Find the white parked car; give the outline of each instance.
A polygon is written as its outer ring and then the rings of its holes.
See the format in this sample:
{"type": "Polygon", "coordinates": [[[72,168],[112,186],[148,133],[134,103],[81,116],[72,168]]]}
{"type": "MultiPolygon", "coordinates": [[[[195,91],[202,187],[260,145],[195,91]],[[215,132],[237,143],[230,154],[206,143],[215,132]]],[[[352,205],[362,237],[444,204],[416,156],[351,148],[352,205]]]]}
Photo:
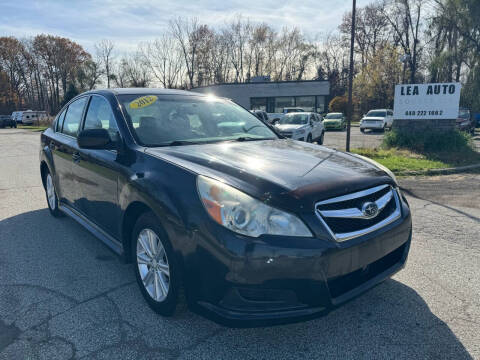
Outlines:
{"type": "Polygon", "coordinates": [[[301,108],[297,107],[284,107],[281,113],[268,113],[268,117],[270,122],[272,123],[281,119],[287,114],[290,113],[294,113],[305,112],[305,110],[301,108]]]}
{"type": "Polygon", "coordinates": [[[290,113],[284,115],[275,125],[278,131],[281,135],[295,140],[311,142],[316,141],[320,144],[323,144],[325,130],[323,124],[321,116],[318,114],[310,112],[303,112],[295,113],[290,113]]]}
{"type": "Polygon", "coordinates": [[[375,109],[370,111],[361,119],[360,126],[360,131],[363,133],[366,129],[375,130],[382,130],[391,129],[393,125],[393,110],[385,109],[375,109]]]}

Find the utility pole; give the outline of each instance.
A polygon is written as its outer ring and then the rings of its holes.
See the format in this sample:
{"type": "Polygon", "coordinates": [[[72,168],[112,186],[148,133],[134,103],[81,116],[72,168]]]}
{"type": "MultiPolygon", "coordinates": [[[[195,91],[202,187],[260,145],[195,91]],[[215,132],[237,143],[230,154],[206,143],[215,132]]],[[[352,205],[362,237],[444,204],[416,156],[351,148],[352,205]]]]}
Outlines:
{"type": "Polygon", "coordinates": [[[347,128],[346,147],[346,151],[349,152],[350,150],[350,141],[351,123],[353,115],[352,92],[353,81],[354,61],[354,48],[355,36],[356,4],[356,0],[353,0],[352,10],[351,31],[350,57],[349,77],[348,82],[348,98],[347,121],[347,128]]]}

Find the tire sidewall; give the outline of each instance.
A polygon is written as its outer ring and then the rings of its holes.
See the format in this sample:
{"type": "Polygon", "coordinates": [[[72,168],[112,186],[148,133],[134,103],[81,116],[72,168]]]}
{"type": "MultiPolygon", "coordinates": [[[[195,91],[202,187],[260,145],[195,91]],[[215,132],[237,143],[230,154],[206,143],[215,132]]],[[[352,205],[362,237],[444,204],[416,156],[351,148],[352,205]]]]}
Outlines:
{"type": "Polygon", "coordinates": [[[47,171],[45,175],[45,194],[47,202],[47,205],[50,212],[54,217],[59,217],[63,215],[63,213],[59,210],[59,206],[58,197],[56,191],[54,178],[50,171],[47,171]],[[51,177],[54,190],[55,200],[55,208],[53,209],[51,208],[50,203],[48,198],[47,187],[47,179],[50,174],[50,178],[51,177]]]}
{"type": "Polygon", "coordinates": [[[176,308],[180,284],[179,268],[176,261],[172,247],[166,233],[163,228],[159,225],[159,221],[153,213],[148,212],[141,215],[137,221],[132,232],[131,241],[131,258],[134,268],[135,276],[142,295],[150,307],[156,312],[165,316],[169,316],[173,314],[176,308]],[[162,243],[166,253],[169,265],[170,278],[169,291],[167,297],[162,302],[158,302],[153,299],[145,288],[139,272],[136,253],[137,249],[137,242],[138,236],[143,229],[150,229],[154,231],[162,243]]]}

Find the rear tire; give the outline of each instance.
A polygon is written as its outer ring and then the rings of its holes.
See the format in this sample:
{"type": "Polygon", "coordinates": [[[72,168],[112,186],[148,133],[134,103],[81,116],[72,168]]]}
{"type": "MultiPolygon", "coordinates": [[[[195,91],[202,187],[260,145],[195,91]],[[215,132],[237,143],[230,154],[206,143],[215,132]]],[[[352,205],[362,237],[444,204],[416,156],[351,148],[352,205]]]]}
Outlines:
{"type": "Polygon", "coordinates": [[[141,215],[138,219],[133,229],[131,241],[131,252],[134,269],[137,282],[143,296],[150,308],[157,313],[164,316],[171,316],[175,311],[177,304],[181,285],[179,269],[172,247],[163,228],[159,225],[159,221],[152,212],[148,212],[141,215]]]}
{"type": "Polygon", "coordinates": [[[54,183],[53,178],[49,171],[47,171],[45,175],[44,184],[45,182],[45,190],[48,208],[52,216],[56,217],[60,217],[64,216],[63,212],[59,209],[58,198],[55,187],[54,183]]]}
{"type": "Polygon", "coordinates": [[[313,139],[312,140],[312,135],[310,134],[309,133],[306,140],[308,143],[312,143],[313,139]]]}
{"type": "Polygon", "coordinates": [[[365,129],[360,128],[361,133],[365,133],[365,129]]]}

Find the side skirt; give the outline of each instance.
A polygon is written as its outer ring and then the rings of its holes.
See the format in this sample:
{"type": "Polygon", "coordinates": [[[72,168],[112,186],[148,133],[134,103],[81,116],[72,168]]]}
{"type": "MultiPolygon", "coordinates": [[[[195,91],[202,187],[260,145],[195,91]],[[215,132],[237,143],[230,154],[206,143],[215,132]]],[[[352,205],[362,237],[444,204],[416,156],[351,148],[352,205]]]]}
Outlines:
{"type": "Polygon", "coordinates": [[[121,243],[116,239],[105,232],[101,229],[99,227],[77,211],[64,203],[59,203],[59,209],[66,214],[76,221],[104,243],[112,250],[119,255],[123,255],[123,247],[121,243]]]}

